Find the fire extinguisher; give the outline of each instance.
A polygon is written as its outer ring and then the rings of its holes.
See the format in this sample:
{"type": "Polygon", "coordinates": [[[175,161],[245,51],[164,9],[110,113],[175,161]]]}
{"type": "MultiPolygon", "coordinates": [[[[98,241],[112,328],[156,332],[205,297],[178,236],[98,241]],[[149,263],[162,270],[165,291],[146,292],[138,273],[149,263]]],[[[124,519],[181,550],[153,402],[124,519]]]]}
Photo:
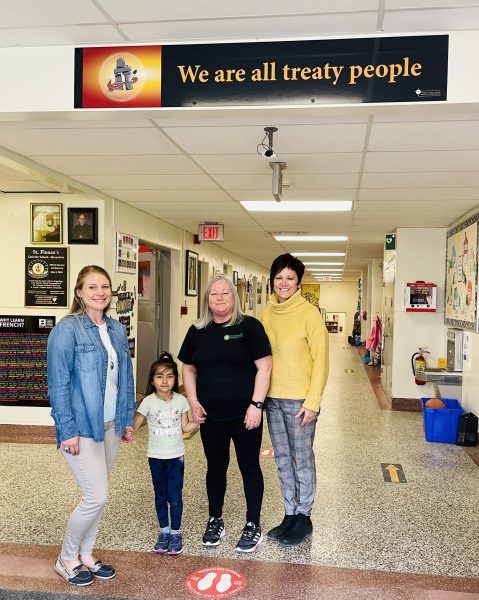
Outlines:
{"type": "Polygon", "coordinates": [[[413,373],[415,377],[415,383],[418,385],[425,385],[426,382],[418,379],[417,374],[425,370],[427,365],[426,361],[425,354],[430,354],[428,351],[420,347],[419,346],[419,351],[413,354],[411,358],[411,364],[413,373]]]}

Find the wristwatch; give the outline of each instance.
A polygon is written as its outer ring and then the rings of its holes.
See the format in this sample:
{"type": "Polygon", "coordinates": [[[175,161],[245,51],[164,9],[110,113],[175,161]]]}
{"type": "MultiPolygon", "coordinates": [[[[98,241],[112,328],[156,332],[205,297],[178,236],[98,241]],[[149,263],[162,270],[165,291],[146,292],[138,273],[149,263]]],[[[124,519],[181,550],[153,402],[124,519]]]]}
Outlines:
{"type": "Polygon", "coordinates": [[[264,407],[264,402],[257,402],[252,400],[250,403],[252,405],[259,409],[263,409],[264,407]]]}

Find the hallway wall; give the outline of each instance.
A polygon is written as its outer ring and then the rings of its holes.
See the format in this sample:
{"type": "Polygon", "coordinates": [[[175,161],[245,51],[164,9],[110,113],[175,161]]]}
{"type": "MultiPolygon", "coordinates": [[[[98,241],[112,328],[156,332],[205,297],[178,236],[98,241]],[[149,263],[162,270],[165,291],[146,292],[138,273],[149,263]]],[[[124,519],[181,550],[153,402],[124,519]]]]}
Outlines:
{"type": "Polygon", "coordinates": [[[345,332],[348,336],[352,332],[354,314],[356,311],[358,294],[356,281],[341,281],[339,282],[321,282],[320,287],[320,299],[319,306],[327,312],[346,312],[345,332]]]}

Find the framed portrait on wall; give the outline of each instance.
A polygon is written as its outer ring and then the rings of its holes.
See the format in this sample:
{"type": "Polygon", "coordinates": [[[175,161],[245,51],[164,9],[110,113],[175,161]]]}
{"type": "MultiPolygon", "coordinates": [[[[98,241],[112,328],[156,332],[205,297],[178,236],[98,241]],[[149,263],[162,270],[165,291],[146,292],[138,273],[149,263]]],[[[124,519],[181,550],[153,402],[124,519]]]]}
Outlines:
{"type": "Polygon", "coordinates": [[[185,296],[198,296],[198,254],[195,252],[186,249],[186,257],[185,280],[185,296]]]}
{"type": "Polygon", "coordinates": [[[42,203],[34,204],[32,203],[30,209],[31,235],[31,243],[44,244],[62,244],[62,203],[42,203]]]}
{"type": "Polygon", "coordinates": [[[98,244],[98,208],[68,208],[68,244],[98,244]]]}
{"type": "Polygon", "coordinates": [[[452,326],[475,331],[478,331],[477,297],[478,257],[478,230],[479,214],[478,212],[449,231],[447,235],[446,258],[445,323],[452,326]]]}

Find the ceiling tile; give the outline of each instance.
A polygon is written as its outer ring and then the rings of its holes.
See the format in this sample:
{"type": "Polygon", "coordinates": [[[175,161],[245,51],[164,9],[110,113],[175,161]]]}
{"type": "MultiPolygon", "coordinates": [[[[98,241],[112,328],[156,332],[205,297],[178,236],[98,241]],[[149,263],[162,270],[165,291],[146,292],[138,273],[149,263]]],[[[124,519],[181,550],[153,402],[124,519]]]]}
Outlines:
{"type": "Polygon", "coordinates": [[[393,188],[400,187],[405,191],[409,188],[429,188],[435,185],[452,188],[459,187],[479,187],[479,172],[429,172],[425,173],[364,173],[361,184],[363,188],[393,188]]]}
{"type": "Polygon", "coordinates": [[[386,11],[384,15],[383,24],[383,32],[426,31],[443,31],[473,29],[479,28],[479,7],[475,7],[467,7],[444,9],[412,10],[404,11],[386,11]]]}
{"type": "Polygon", "coordinates": [[[364,168],[365,172],[411,172],[434,171],[475,171],[479,163],[479,150],[473,150],[461,151],[402,152],[368,152],[367,154],[364,168]]]}
{"type": "Polygon", "coordinates": [[[214,0],[203,0],[200,4],[185,0],[162,0],[161,4],[154,0],[136,0],[134,4],[129,0],[99,0],[99,4],[118,22],[131,21],[150,21],[206,19],[222,19],[254,16],[261,17],[276,15],[293,16],[297,14],[311,14],[377,10],[377,0],[322,0],[320,4],[315,0],[302,0],[301,4],[292,5],[290,0],[263,0],[260,5],[256,0],[245,0],[240,3],[219,3],[214,0]]]}
{"type": "Polygon", "coordinates": [[[368,149],[370,151],[418,151],[427,150],[431,151],[444,150],[479,150],[479,120],[474,121],[406,123],[377,123],[372,126],[368,149]]]}
{"type": "Polygon", "coordinates": [[[77,176],[76,179],[97,189],[106,190],[116,189],[118,185],[122,189],[138,190],[145,189],[176,189],[181,187],[181,189],[213,189],[217,188],[216,184],[208,177],[204,175],[139,175],[132,177],[128,175],[104,176],[77,176]]]}
{"type": "Polygon", "coordinates": [[[111,24],[102,24],[96,25],[92,25],[64,25],[56,27],[36,27],[0,29],[0,47],[9,47],[17,45],[19,39],[23,40],[21,45],[30,46],[76,45],[99,44],[108,44],[125,43],[124,37],[111,24]]]}
{"type": "Polygon", "coordinates": [[[123,131],[120,129],[101,128],[74,130],[64,129],[0,130],[0,144],[22,154],[43,156],[47,155],[99,155],[162,154],[181,154],[177,147],[155,128],[123,131]]]}
{"type": "Polygon", "coordinates": [[[198,167],[186,156],[178,155],[165,155],[95,156],[32,156],[32,159],[51,168],[72,176],[79,175],[117,175],[168,174],[172,175],[179,174],[202,174],[202,170],[198,167]]]}
{"type": "Polygon", "coordinates": [[[217,19],[185,20],[137,23],[121,23],[121,30],[131,40],[140,40],[148,42],[155,42],[160,39],[164,43],[175,42],[180,39],[184,42],[190,42],[236,40],[266,41],[270,39],[275,41],[279,38],[292,39],[296,37],[315,37],[319,35],[332,34],[374,33],[377,26],[377,14],[374,10],[369,12],[318,14],[304,16],[291,14],[267,16],[260,19],[255,17],[235,19],[217,19]],[[298,32],[295,36],[292,32],[298,32]]]}
{"type": "Polygon", "coordinates": [[[2,9],[1,28],[5,28],[33,26],[38,27],[44,25],[46,26],[57,25],[97,23],[105,23],[107,19],[93,2],[80,2],[77,0],[17,0],[14,2],[6,2],[2,3],[2,9]]]}

